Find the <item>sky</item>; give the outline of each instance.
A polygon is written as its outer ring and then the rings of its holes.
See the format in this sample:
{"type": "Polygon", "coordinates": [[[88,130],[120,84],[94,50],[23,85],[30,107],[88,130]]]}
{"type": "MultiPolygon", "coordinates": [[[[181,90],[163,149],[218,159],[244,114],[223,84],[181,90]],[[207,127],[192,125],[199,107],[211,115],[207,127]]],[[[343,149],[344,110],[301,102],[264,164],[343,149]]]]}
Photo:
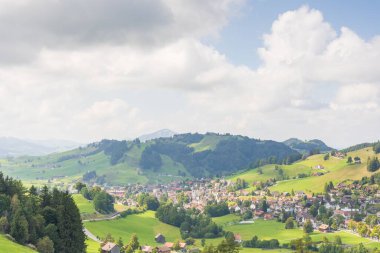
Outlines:
{"type": "Polygon", "coordinates": [[[0,117],[0,135],[32,139],[67,139],[82,142],[91,142],[106,138],[119,139],[131,139],[143,134],[166,128],[179,132],[213,132],[239,134],[256,138],[282,141],[291,137],[307,140],[316,138],[321,139],[331,146],[339,148],[363,142],[372,142],[379,139],[380,113],[380,3],[376,1],[333,1],[199,0],[106,0],[0,0],[0,117]]]}

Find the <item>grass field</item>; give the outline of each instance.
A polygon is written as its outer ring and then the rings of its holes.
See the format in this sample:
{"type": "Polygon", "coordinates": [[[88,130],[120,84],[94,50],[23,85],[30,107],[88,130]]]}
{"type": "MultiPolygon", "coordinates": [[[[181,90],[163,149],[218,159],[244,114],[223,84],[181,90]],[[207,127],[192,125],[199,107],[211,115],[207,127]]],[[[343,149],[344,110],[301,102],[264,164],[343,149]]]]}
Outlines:
{"type": "Polygon", "coordinates": [[[109,221],[89,222],[84,223],[85,227],[95,235],[104,238],[109,232],[117,240],[120,236],[124,242],[128,242],[132,234],[136,233],[138,237],[141,244],[156,245],[154,238],[156,234],[161,233],[165,236],[167,241],[176,241],[180,239],[179,229],[173,226],[165,224],[156,219],[154,211],[148,211],[141,214],[127,216],[127,217],[109,221]]]}
{"type": "Polygon", "coordinates": [[[193,143],[188,146],[194,148],[194,152],[201,152],[207,150],[214,150],[219,142],[225,139],[228,139],[228,137],[224,136],[219,136],[215,134],[208,134],[210,135],[206,135],[201,141],[197,143],[193,143]]]}
{"type": "MultiPolygon", "coordinates": [[[[362,162],[361,164],[346,164],[347,158],[343,159],[332,157],[328,160],[323,160],[324,154],[322,154],[311,156],[304,160],[295,163],[291,165],[277,165],[280,168],[284,171],[284,174],[290,178],[290,180],[278,181],[276,185],[269,187],[271,191],[287,192],[303,190],[307,193],[318,192],[322,192],[326,182],[333,181],[334,183],[338,183],[348,179],[360,179],[365,176],[369,176],[372,174],[366,170],[366,166],[367,158],[375,155],[372,148],[365,148],[360,150],[348,153],[347,156],[353,157],[357,156],[361,158],[362,162]],[[301,173],[309,175],[313,174],[315,172],[322,172],[325,174],[321,176],[311,176],[304,178],[291,179],[301,173]],[[321,165],[325,168],[322,170],[317,170],[316,166],[321,165]]],[[[258,168],[234,175],[228,178],[234,181],[238,178],[244,179],[251,184],[256,181],[265,181],[271,178],[279,179],[279,174],[278,170],[275,170],[275,165],[267,165],[260,167],[263,173],[258,173],[258,168]]]]}
{"type": "Polygon", "coordinates": [[[72,196],[81,214],[92,214],[96,213],[96,211],[92,202],[93,201],[88,200],[85,198],[80,194],[73,194],[72,196]]]}
{"type": "Polygon", "coordinates": [[[4,235],[0,234],[0,253],[9,253],[13,252],[22,253],[37,253],[37,251],[35,251],[25,246],[18,244],[7,239],[4,235]]]}
{"type": "Polygon", "coordinates": [[[264,249],[250,248],[242,248],[240,251],[240,253],[288,253],[293,252],[293,251],[286,249],[275,249],[267,250],[269,249],[262,250],[264,249]]]}
{"type": "MultiPolygon", "coordinates": [[[[239,224],[235,222],[238,221],[238,217],[234,214],[230,214],[222,217],[212,219],[219,225],[223,226],[225,230],[230,231],[236,234],[240,234],[243,240],[247,240],[251,239],[255,235],[259,237],[259,239],[278,239],[282,243],[288,243],[294,239],[301,238],[304,234],[301,229],[294,229],[288,230],[284,228],[284,224],[273,220],[267,221],[261,219],[255,220],[254,224],[239,224]]],[[[341,237],[343,243],[347,244],[356,245],[359,243],[363,243],[366,247],[375,248],[375,247],[380,248],[380,242],[375,242],[369,239],[360,237],[356,235],[344,231],[340,231],[335,233],[329,233],[325,234],[323,233],[315,232],[310,235],[313,241],[322,241],[323,237],[327,237],[332,242],[337,234],[341,237]]],[[[213,244],[216,245],[217,241],[214,241],[213,244]]]]}
{"type": "Polygon", "coordinates": [[[86,249],[86,253],[99,253],[99,250],[100,244],[90,239],[87,239],[85,243],[86,243],[87,247],[86,249]]]}

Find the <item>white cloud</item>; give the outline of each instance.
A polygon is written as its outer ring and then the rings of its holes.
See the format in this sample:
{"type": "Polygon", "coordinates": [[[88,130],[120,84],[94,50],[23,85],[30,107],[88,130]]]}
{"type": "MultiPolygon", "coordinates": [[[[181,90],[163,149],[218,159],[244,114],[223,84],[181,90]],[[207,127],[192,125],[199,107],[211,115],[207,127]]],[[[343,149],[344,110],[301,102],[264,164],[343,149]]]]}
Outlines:
{"type": "MultiPolygon", "coordinates": [[[[304,7],[281,14],[273,23],[270,33],[263,36],[263,47],[258,49],[262,64],[256,69],[231,64],[226,56],[200,41],[203,36],[216,36],[243,2],[230,0],[220,2],[163,0],[158,2],[151,8],[162,11],[146,20],[140,19],[137,13],[145,13],[144,1],[131,1],[137,19],[116,15],[111,23],[99,24],[99,20],[111,14],[115,8],[124,8],[118,0],[103,10],[99,1],[92,8],[96,15],[85,19],[84,23],[74,28],[70,21],[63,30],[57,29],[62,25],[57,18],[46,14],[29,25],[44,39],[35,39],[25,31],[16,32],[0,45],[7,49],[9,44],[14,44],[14,48],[27,51],[31,48],[18,45],[21,37],[32,44],[31,62],[21,58],[18,64],[3,64],[0,68],[0,115],[3,119],[0,124],[0,129],[4,134],[33,138],[66,138],[84,141],[105,138],[128,138],[159,128],[172,128],[177,131],[210,131],[239,133],[261,138],[282,139],[294,136],[302,138],[321,138],[339,146],[378,139],[375,118],[380,117],[380,72],[378,66],[380,59],[380,37],[367,41],[361,38],[353,31],[345,27],[336,32],[319,11],[304,7]],[[97,32],[89,37],[81,32],[95,27],[97,32]],[[359,129],[367,135],[354,135],[359,129]],[[125,27],[123,22],[133,22],[125,27]],[[140,45],[141,39],[148,43],[140,45]]],[[[0,17],[11,19],[14,29],[45,9],[39,0],[29,16],[22,7],[11,7],[18,11],[7,13],[0,9],[0,17]],[[21,12],[26,16],[18,21],[21,12]]],[[[70,13],[69,9],[79,3],[51,1],[52,12],[59,17],[66,14],[74,22],[82,12],[70,13]]],[[[32,1],[24,0],[24,8],[29,7],[32,1]]],[[[0,31],[10,29],[0,26],[0,31]]]]}

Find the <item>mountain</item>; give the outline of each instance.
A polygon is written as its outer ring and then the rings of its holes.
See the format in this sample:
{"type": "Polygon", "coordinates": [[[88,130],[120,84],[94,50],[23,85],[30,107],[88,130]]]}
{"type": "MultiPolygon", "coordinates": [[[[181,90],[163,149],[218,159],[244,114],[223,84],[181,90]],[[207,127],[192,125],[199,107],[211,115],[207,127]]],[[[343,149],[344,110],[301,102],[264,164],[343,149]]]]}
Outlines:
{"type": "Polygon", "coordinates": [[[163,183],[186,178],[195,178],[228,175],[238,171],[256,167],[268,163],[290,163],[301,158],[301,154],[282,143],[268,140],[259,140],[237,135],[236,136],[227,134],[223,135],[213,133],[201,134],[179,134],[169,138],[161,138],[142,142],[138,139],[131,141],[105,140],[72,150],[39,157],[26,157],[11,159],[1,162],[1,169],[8,175],[27,181],[40,180],[53,181],[64,177],[66,182],[80,178],[86,173],[85,179],[101,184],[116,185],[125,185],[129,183],[163,183]]]}
{"type": "Polygon", "coordinates": [[[168,129],[163,129],[152,133],[146,134],[139,137],[138,137],[140,141],[144,142],[156,139],[162,138],[166,138],[173,137],[176,133],[168,129]]]}
{"type": "Polygon", "coordinates": [[[44,155],[55,152],[61,152],[67,150],[72,149],[79,146],[79,144],[74,142],[61,140],[26,140],[10,137],[0,137],[0,157],[13,156],[19,156],[28,155],[33,156],[44,155]]]}
{"type": "Polygon", "coordinates": [[[334,149],[326,145],[323,141],[316,139],[311,140],[307,141],[303,141],[299,139],[295,138],[291,138],[283,142],[284,144],[297,151],[303,154],[308,154],[313,151],[318,150],[321,152],[328,152],[334,149]]]}

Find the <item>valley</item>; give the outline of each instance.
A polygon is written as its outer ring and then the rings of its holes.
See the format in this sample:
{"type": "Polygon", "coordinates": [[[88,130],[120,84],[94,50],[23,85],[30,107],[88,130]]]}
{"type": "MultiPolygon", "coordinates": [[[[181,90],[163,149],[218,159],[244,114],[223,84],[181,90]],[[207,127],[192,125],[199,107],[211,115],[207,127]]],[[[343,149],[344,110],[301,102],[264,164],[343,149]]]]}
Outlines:
{"type": "MultiPolygon", "coordinates": [[[[174,243],[179,242],[186,243],[186,248],[190,251],[224,243],[230,233],[243,253],[260,252],[291,252],[297,249],[296,242],[310,239],[310,248],[334,243],[339,238],[340,244],[350,248],[359,244],[370,250],[380,248],[379,236],[380,218],[373,218],[380,215],[380,177],[378,172],[368,170],[367,158],[380,158],[372,146],[358,147],[346,152],[336,151],[317,141],[301,143],[297,141],[297,150],[287,144],[251,139],[240,136],[209,134],[204,135],[194,134],[175,135],[171,137],[149,140],[143,143],[138,140],[128,141],[117,141],[105,140],[69,151],[42,156],[9,157],[1,159],[1,169],[4,173],[22,181],[25,186],[48,187],[69,191],[77,207],[85,229],[91,234],[85,241],[88,253],[99,252],[100,242],[121,241],[126,245],[136,235],[141,246],[160,248],[166,246],[154,238],[161,233],[165,238],[165,242],[174,243]],[[96,197],[101,192],[113,198],[112,211],[101,211],[96,205],[96,197]],[[178,214],[169,211],[168,215],[180,215],[175,219],[185,219],[178,222],[165,221],[157,212],[163,212],[162,208],[171,208],[170,204],[177,208],[178,214]],[[205,228],[215,226],[219,232],[198,232],[197,222],[206,222],[205,228]],[[287,229],[285,225],[290,217],[295,228],[287,229]],[[156,200],[158,206],[152,207],[145,199],[156,200]],[[261,243],[252,247],[248,244],[255,238],[261,243]],[[184,229],[186,222],[194,223],[189,231],[184,229]],[[305,234],[305,226],[309,222],[312,229],[305,234]],[[328,151],[322,153],[316,148],[317,144],[328,151]],[[324,226],[328,228],[327,232],[320,229],[324,226]],[[191,232],[194,238],[185,235],[191,232]]],[[[20,245],[1,237],[2,242],[10,249],[19,248],[20,252],[35,252],[31,249],[20,245]]]]}

